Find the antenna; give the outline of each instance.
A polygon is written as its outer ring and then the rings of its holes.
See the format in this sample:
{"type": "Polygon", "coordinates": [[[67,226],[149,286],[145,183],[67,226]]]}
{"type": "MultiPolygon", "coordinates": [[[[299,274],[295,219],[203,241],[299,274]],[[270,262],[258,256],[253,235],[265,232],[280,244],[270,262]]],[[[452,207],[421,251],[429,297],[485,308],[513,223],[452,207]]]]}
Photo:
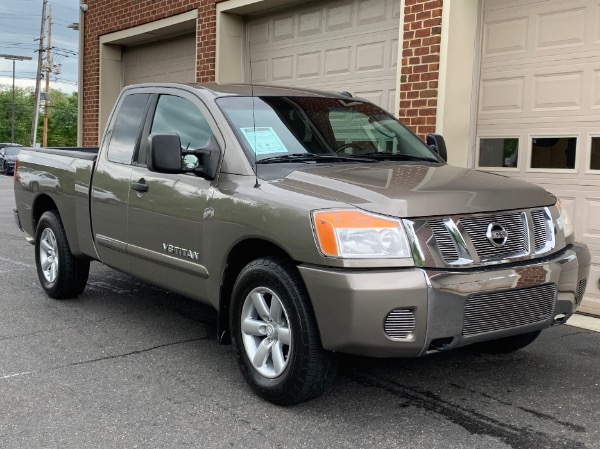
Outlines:
{"type": "Polygon", "coordinates": [[[254,159],[255,183],[254,188],[258,188],[260,187],[258,175],[257,170],[257,158],[256,135],[256,130],[255,107],[255,101],[253,84],[252,61],[251,52],[250,33],[248,30],[248,53],[249,61],[250,81],[252,104],[253,133],[254,144],[253,147],[254,155],[254,159]]]}

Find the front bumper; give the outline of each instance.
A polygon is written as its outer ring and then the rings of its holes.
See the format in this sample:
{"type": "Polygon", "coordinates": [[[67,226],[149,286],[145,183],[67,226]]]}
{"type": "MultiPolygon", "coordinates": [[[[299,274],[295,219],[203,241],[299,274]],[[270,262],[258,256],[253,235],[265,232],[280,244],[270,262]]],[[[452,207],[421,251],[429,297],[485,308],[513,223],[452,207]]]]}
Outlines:
{"type": "MultiPolygon", "coordinates": [[[[447,270],[414,268],[390,270],[343,270],[300,266],[299,270],[307,287],[316,316],[323,347],[333,351],[378,357],[413,357],[483,341],[544,329],[554,324],[562,324],[574,313],[582,295],[581,287],[589,275],[590,253],[584,244],[575,244],[548,258],[524,263],[473,270],[447,270]],[[506,310],[520,310],[527,319],[525,324],[516,320],[517,325],[479,332],[465,331],[467,302],[476,297],[485,300],[492,298],[501,310],[495,310],[503,320],[502,307],[515,299],[515,293],[519,303],[506,310]],[[414,317],[414,329],[405,338],[392,338],[386,333],[385,324],[389,314],[395,310],[410,311],[414,317]],[[552,288],[550,308],[543,317],[527,316],[527,310],[534,307],[536,288],[552,288]],[[519,297],[519,292],[529,292],[523,298],[519,297]],[[522,306],[524,300],[531,301],[522,306]]],[[[489,312],[482,310],[482,316],[489,312]]]]}

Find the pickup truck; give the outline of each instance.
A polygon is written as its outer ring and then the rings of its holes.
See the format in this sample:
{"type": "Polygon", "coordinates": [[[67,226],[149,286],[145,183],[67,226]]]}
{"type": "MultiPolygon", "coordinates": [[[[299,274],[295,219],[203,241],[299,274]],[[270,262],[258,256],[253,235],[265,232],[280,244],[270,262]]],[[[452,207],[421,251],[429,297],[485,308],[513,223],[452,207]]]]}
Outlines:
{"type": "Polygon", "coordinates": [[[566,322],[583,298],[591,258],[587,246],[574,242],[573,225],[560,201],[542,188],[514,179],[448,165],[444,140],[440,135],[429,135],[427,145],[381,108],[351,95],[265,86],[227,85],[144,84],[125,87],[115,105],[99,148],[21,150],[15,172],[16,221],[34,247],[39,282],[49,297],[59,299],[76,298],[85,288],[92,259],[156,285],[213,306],[218,312],[218,340],[231,344],[244,377],[255,394],[278,405],[295,404],[319,396],[335,381],[338,352],[378,357],[416,357],[473,344],[480,350],[499,353],[518,350],[533,342],[543,329],[566,322]]]}

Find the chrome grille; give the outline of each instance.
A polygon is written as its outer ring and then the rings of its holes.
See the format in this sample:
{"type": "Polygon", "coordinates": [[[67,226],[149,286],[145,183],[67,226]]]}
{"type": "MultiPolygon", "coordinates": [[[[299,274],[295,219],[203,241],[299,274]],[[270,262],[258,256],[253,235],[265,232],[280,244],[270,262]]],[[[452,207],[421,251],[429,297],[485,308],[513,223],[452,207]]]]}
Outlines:
{"type": "Polygon", "coordinates": [[[463,217],[460,222],[467,232],[474,246],[481,261],[497,260],[512,256],[529,253],[529,239],[527,221],[524,213],[514,213],[503,215],[491,215],[483,217],[463,217]],[[489,225],[494,222],[500,224],[508,233],[508,237],[506,243],[501,247],[495,247],[486,236],[486,233],[489,225]]]}
{"type": "Polygon", "coordinates": [[[586,288],[587,283],[587,279],[584,278],[579,281],[578,288],[576,293],[575,300],[575,301],[578,306],[581,302],[583,298],[586,288]]]}
{"type": "Polygon", "coordinates": [[[454,241],[443,220],[430,220],[429,223],[436,241],[438,248],[440,254],[445,261],[453,261],[459,258],[457,250],[454,241]]]}
{"type": "Polygon", "coordinates": [[[469,336],[489,332],[508,329],[524,325],[531,324],[547,320],[551,315],[554,307],[557,290],[555,284],[546,284],[537,287],[472,295],[466,301],[464,317],[463,336],[469,336]]]}
{"type": "Polygon", "coordinates": [[[389,337],[399,339],[405,339],[410,337],[415,328],[415,317],[413,311],[406,309],[393,309],[388,315],[385,320],[384,327],[386,333],[389,337]]]}
{"type": "Polygon", "coordinates": [[[535,251],[537,252],[543,249],[546,245],[548,239],[547,232],[546,217],[544,212],[541,208],[537,210],[533,210],[531,213],[533,225],[535,232],[534,231],[535,247],[535,251]]]}

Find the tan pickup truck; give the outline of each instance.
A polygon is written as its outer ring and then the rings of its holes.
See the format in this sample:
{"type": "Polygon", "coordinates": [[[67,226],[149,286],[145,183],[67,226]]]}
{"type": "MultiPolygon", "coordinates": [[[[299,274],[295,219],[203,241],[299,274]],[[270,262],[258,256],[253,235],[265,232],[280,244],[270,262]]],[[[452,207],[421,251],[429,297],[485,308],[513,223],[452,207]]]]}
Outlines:
{"type": "Polygon", "coordinates": [[[563,323],[572,315],[583,297],[591,259],[587,247],[574,241],[572,224],[560,202],[543,189],[517,180],[448,165],[442,136],[430,135],[428,146],[379,107],[346,93],[340,94],[260,86],[163,84],[129,86],[120,94],[99,149],[22,149],[15,172],[16,220],[34,246],[39,279],[48,296],[58,299],[74,298],[86,288],[90,260],[96,260],[146,281],[213,306],[219,311],[219,342],[231,342],[244,377],[259,396],[276,404],[293,404],[316,397],[330,386],[336,375],[338,352],[378,357],[416,357],[471,344],[483,351],[506,352],[524,348],[549,326],[563,323]]]}

